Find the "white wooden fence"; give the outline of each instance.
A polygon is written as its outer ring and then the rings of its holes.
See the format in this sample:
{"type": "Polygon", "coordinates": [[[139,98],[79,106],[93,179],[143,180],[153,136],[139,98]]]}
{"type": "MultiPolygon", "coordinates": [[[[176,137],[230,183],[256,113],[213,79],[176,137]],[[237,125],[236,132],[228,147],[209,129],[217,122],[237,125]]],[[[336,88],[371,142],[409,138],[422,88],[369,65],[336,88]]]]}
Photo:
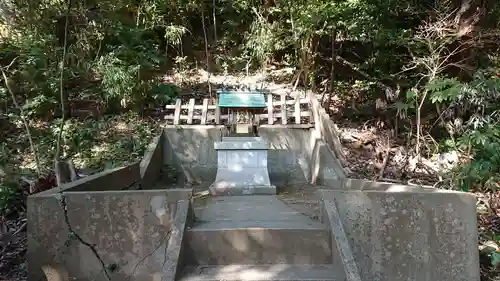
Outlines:
{"type": "MultiPolygon", "coordinates": [[[[290,124],[313,124],[314,122],[310,98],[305,98],[295,99],[282,95],[267,94],[266,107],[261,114],[254,115],[260,124],[281,124],[285,125],[290,124]]],[[[195,99],[191,98],[188,103],[183,104],[181,99],[177,99],[175,105],[167,105],[165,118],[168,124],[181,125],[195,125],[226,124],[229,118],[229,114],[221,112],[227,111],[227,109],[216,106],[216,104],[209,104],[209,99],[203,99],[202,104],[197,104],[195,99]]]]}

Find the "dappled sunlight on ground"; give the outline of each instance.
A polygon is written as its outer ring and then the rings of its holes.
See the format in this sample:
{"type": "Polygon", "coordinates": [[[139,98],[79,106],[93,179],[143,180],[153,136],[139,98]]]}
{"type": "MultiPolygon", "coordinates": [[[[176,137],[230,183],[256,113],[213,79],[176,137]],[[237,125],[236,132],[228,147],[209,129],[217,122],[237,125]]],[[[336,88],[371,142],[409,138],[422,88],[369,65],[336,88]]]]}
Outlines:
{"type": "Polygon", "coordinates": [[[130,129],[127,123],[124,122],[126,121],[119,121],[114,127],[116,131],[121,132],[130,131],[130,129]]]}
{"type": "Polygon", "coordinates": [[[302,94],[304,91],[300,89],[293,90],[293,84],[291,78],[293,72],[293,68],[271,68],[266,70],[248,74],[243,71],[239,73],[223,74],[210,74],[203,69],[186,71],[183,74],[179,73],[168,74],[163,77],[164,82],[178,85],[181,89],[181,96],[186,97],[191,97],[193,96],[197,98],[208,97],[208,80],[210,83],[213,91],[224,86],[230,88],[249,87],[253,89],[262,89],[270,91],[275,94],[293,95],[302,94]]]}

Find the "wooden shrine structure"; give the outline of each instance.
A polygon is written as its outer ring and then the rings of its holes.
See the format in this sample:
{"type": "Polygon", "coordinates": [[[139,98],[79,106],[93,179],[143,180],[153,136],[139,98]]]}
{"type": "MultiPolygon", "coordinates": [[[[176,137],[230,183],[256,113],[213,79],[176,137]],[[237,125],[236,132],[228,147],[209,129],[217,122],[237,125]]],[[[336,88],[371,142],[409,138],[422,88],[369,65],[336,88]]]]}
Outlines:
{"type": "MultiPolygon", "coordinates": [[[[265,108],[258,111],[254,110],[253,113],[255,125],[261,125],[266,124],[273,125],[277,124],[288,125],[302,125],[309,127],[314,124],[312,98],[306,97],[296,99],[292,97],[283,95],[276,95],[268,92],[265,96],[265,108]]],[[[229,109],[219,105],[218,100],[211,104],[209,99],[197,100],[191,97],[187,102],[180,99],[176,100],[175,104],[166,106],[166,114],[165,118],[168,124],[173,125],[227,125],[231,124],[231,113],[229,109]]]]}

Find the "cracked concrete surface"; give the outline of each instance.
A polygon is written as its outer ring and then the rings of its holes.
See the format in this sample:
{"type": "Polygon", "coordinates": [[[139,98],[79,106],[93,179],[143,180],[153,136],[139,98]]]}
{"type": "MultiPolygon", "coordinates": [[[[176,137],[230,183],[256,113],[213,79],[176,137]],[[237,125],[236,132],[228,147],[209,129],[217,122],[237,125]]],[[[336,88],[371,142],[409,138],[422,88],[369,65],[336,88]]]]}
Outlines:
{"type": "MultiPolygon", "coordinates": [[[[90,243],[81,238],[73,229],[68,216],[68,208],[64,194],[60,193],[60,201],[62,210],[63,210],[66,226],[69,232],[69,235],[68,239],[72,239],[72,237],[74,237],[81,243],[89,248],[92,252],[97,260],[101,263],[102,269],[102,271],[107,279],[111,281],[111,278],[108,271],[108,267],[113,269],[113,264],[109,265],[110,266],[106,265],[102,259],[94,246],[90,243]]],[[[46,278],[50,281],[57,281],[50,278],[46,278]]],[[[61,269],[62,272],[65,269],[61,269]]],[[[44,267],[47,268],[47,266],[44,267]]]]}
{"type": "Polygon", "coordinates": [[[59,195],[33,196],[28,199],[28,262],[30,266],[28,280],[38,280],[48,273],[52,273],[52,280],[65,281],[66,277],[70,280],[93,280],[97,281],[154,279],[159,280],[171,280],[176,273],[187,216],[189,205],[190,190],[152,190],[150,191],[118,191],[83,193],[85,192],[69,192],[59,195]]]}

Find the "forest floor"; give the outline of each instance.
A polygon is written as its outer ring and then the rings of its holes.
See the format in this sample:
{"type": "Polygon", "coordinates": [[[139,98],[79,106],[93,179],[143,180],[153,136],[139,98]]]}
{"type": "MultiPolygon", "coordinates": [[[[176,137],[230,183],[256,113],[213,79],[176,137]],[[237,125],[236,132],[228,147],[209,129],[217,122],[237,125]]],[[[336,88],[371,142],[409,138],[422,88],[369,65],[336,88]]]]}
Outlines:
{"type": "MultiPolygon", "coordinates": [[[[349,177],[365,179],[391,181],[432,186],[439,182],[440,175],[436,172],[445,165],[453,165],[456,157],[452,154],[440,155],[426,159],[428,164],[424,167],[408,168],[407,149],[401,140],[392,138],[390,130],[380,126],[380,119],[361,122],[335,117],[344,151],[350,172],[349,177]]],[[[89,150],[96,151],[95,146],[100,145],[100,153],[87,155],[85,163],[82,156],[79,168],[84,168],[91,162],[94,169],[99,169],[122,164],[138,159],[154,134],[158,125],[162,121],[143,117],[124,115],[96,122],[107,126],[92,125],[88,133],[99,135],[93,138],[89,150]],[[138,128],[133,124],[142,124],[143,137],[139,143],[133,140],[141,139],[134,136],[134,131],[138,128]],[[130,140],[117,147],[102,145],[106,137],[106,143],[118,142],[118,138],[130,140]],[[137,157],[130,159],[126,157],[132,151],[137,157]],[[113,155],[119,155],[117,159],[108,159],[113,155]]],[[[21,185],[16,195],[17,203],[11,216],[0,216],[0,281],[17,281],[26,280],[26,243],[26,197],[29,193],[29,186],[21,185]]],[[[302,90],[294,91],[291,77],[292,69],[276,69],[251,75],[211,75],[210,80],[212,91],[224,84],[233,87],[244,85],[256,88],[266,88],[276,93],[299,94],[302,90]]],[[[478,227],[480,235],[479,248],[490,247],[498,249],[494,236],[500,235],[500,192],[494,193],[477,193],[478,201],[478,227]]],[[[205,98],[208,92],[207,73],[199,70],[193,70],[164,76],[165,82],[177,85],[181,90],[181,96],[187,97],[205,98]]],[[[500,281],[500,271],[491,268],[491,260],[481,255],[481,265],[482,281],[500,281]]],[[[53,182],[53,176],[49,172],[43,181],[53,182]]],[[[333,104],[330,112],[339,112],[333,104]]],[[[303,202],[309,202],[305,192],[303,202]]],[[[13,141],[17,136],[10,136],[13,141]]],[[[323,95],[317,95],[321,99],[323,95]]]]}

